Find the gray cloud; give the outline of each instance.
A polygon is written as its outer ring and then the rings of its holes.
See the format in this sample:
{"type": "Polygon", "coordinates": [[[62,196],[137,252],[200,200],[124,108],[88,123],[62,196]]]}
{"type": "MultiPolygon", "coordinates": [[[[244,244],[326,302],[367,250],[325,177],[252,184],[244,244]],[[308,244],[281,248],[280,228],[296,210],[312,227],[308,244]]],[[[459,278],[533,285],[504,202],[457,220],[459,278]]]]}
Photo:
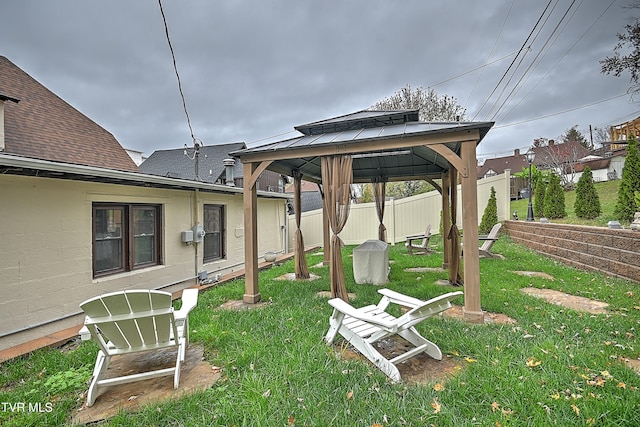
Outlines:
{"type": "MultiPolygon", "coordinates": [[[[293,130],[292,126],[364,109],[406,85],[429,87],[514,52],[521,47],[544,8],[544,2],[406,1],[400,2],[366,1],[206,1],[168,2],[163,3],[194,134],[206,144],[242,141],[249,143],[293,130]]],[[[123,146],[150,153],[155,150],[178,147],[191,142],[157,1],[114,1],[104,2],[32,0],[0,3],[2,54],[115,135],[123,146]]],[[[617,0],[596,23],[610,2],[581,1],[570,10],[568,23],[559,25],[556,37],[550,34],[571,2],[561,0],[534,41],[502,97],[485,102],[514,56],[434,87],[439,93],[454,96],[476,120],[496,120],[496,125],[478,149],[481,156],[528,147],[536,136],[556,137],[575,124],[584,132],[591,126],[607,126],[632,118],[640,109],[625,96],[606,102],[599,101],[627,92],[629,78],[601,75],[598,61],[609,55],[631,12],[622,8],[625,0],[617,0]],[[520,86],[492,117],[522,76],[520,86]]]]}

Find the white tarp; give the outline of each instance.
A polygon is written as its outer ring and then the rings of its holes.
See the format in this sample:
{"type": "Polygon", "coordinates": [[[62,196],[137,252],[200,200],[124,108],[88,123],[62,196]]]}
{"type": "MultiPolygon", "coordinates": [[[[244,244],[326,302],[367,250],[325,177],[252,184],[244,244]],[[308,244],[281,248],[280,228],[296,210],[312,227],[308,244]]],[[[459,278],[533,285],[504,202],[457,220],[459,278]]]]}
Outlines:
{"type": "Polygon", "coordinates": [[[368,283],[378,285],[386,284],[388,282],[389,268],[389,255],[388,244],[379,240],[367,240],[362,244],[353,249],[353,269],[355,282],[359,284],[368,283]]]}

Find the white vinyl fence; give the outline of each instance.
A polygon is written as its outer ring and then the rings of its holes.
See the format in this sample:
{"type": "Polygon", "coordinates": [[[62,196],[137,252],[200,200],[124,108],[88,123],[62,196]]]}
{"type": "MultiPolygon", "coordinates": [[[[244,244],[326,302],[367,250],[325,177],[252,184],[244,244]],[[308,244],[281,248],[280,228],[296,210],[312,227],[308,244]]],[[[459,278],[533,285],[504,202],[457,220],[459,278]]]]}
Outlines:
{"type": "MultiPolygon", "coordinates": [[[[441,216],[442,196],[436,191],[426,193],[397,200],[391,199],[386,202],[383,222],[387,230],[387,241],[392,244],[406,241],[406,236],[425,232],[428,223],[432,225],[432,234],[438,234],[441,216]]],[[[374,203],[351,204],[348,221],[340,235],[345,244],[359,244],[370,239],[377,239],[379,223],[374,203]]],[[[497,201],[498,221],[510,220],[510,170],[505,170],[504,174],[478,180],[477,202],[478,206],[478,221],[480,221],[490,196],[491,187],[495,188],[497,201]]],[[[302,213],[301,224],[305,245],[323,245],[322,226],[322,209],[302,213]]],[[[294,215],[289,215],[289,247],[294,248],[293,236],[296,227],[294,215]]],[[[457,226],[462,229],[462,197],[461,186],[458,185],[458,211],[457,226]]]]}

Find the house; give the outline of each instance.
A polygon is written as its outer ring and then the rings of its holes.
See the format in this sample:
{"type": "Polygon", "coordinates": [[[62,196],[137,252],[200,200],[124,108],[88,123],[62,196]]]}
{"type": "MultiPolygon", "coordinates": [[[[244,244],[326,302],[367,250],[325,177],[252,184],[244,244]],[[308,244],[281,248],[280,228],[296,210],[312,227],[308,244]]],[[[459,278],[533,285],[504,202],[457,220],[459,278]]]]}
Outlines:
{"type": "Polygon", "coordinates": [[[477,178],[480,179],[503,174],[507,169],[511,170],[511,174],[519,172],[524,168],[529,168],[525,155],[521,154],[519,149],[515,149],[513,155],[486,159],[483,164],[478,166],[476,172],[477,178]]]}
{"type": "MultiPolygon", "coordinates": [[[[318,184],[302,180],[300,192],[301,204],[301,212],[313,211],[318,209],[322,209],[323,203],[322,195],[318,184]]],[[[285,189],[286,193],[293,195],[294,193],[294,185],[292,184],[285,189]]],[[[289,213],[294,215],[294,208],[292,202],[289,207],[289,213]]]]}
{"type": "MultiPolygon", "coordinates": [[[[242,188],[243,184],[243,170],[241,162],[229,154],[230,152],[245,149],[247,145],[242,142],[212,145],[200,145],[192,148],[188,147],[178,149],[160,150],[153,152],[140,166],[141,171],[147,174],[170,177],[237,187],[242,188]]],[[[258,190],[283,193],[286,177],[268,170],[260,174],[258,181],[258,190]]]]}
{"type": "MultiPolygon", "coordinates": [[[[78,304],[83,300],[107,292],[136,288],[162,289],[173,292],[195,284],[200,280],[244,268],[243,189],[209,182],[143,173],[111,134],[42,85],[6,58],[0,56],[0,218],[0,351],[61,331],[73,336],[84,319],[78,304]]],[[[261,191],[257,196],[259,233],[256,237],[259,253],[287,251],[287,194],[261,191]]]]}
{"type": "Polygon", "coordinates": [[[612,151],[626,147],[626,141],[630,136],[634,136],[636,140],[640,140],[640,116],[630,121],[621,124],[610,126],[610,136],[611,142],[609,150],[612,151]]]}

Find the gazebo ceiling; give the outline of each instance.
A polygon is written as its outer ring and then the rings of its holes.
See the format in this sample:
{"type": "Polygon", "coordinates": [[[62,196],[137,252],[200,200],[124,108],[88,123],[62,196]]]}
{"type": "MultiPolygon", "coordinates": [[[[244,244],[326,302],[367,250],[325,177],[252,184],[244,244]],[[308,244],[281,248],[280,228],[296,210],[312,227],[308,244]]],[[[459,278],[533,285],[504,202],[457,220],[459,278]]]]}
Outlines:
{"type": "Polygon", "coordinates": [[[350,154],[353,159],[353,182],[369,182],[374,178],[382,178],[388,181],[431,178],[438,178],[451,167],[451,163],[443,154],[442,144],[459,157],[462,141],[476,140],[478,144],[493,125],[493,122],[418,122],[418,110],[401,110],[397,111],[364,111],[295,127],[303,135],[292,138],[242,150],[231,153],[245,162],[271,161],[267,169],[290,176],[295,169],[300,170],[307,181],[321,182],[321,156],[337,154],[350,154]]]}

